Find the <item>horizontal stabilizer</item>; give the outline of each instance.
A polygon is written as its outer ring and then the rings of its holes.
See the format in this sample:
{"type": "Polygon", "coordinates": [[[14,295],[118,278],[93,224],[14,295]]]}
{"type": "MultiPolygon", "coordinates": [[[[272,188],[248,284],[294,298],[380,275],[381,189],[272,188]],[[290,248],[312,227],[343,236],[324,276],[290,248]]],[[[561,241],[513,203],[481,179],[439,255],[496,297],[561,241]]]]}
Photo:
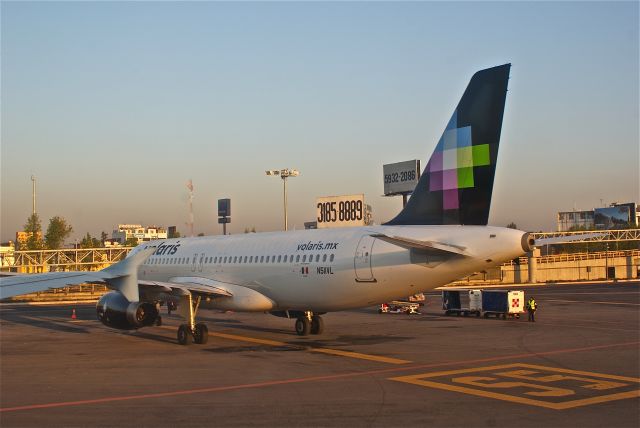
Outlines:
{"type": "Polygon", "coordinates": [[[422,241],[409,238],[394,236],[390,236],[382,234],[373,234],[371,236],[398,246],[408,249],[414,249],[432,251],[441,252],[449,254],[454,254],[463,256],[467,256],[465,247],[444,243],[433,241],[422,241]]]}

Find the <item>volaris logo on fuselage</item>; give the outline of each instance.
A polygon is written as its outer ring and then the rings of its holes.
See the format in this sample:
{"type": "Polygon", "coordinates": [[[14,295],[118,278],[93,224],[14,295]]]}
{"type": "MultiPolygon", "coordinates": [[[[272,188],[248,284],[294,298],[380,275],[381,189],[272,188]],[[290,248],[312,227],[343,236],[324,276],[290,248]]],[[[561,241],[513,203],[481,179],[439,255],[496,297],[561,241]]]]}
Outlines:
{"type": "Polygon", "coordinates": [[[329,250],[333,250],[338,248],[338,243],[332,242],[328,243],[324,243],[321,241],[317,242],[313,242],[309,241],[308,243],[298,244],[296,251],[310,251],[329,250]]]}
{"type": "Polygon", "coordinates": [[[156,255],[173,255],[177,252],[179,247],[180,247],[180,243],[178,242],[179,243],[169,245],[164,243],[158,246],[156,250],[153,254],[156,255]]]}

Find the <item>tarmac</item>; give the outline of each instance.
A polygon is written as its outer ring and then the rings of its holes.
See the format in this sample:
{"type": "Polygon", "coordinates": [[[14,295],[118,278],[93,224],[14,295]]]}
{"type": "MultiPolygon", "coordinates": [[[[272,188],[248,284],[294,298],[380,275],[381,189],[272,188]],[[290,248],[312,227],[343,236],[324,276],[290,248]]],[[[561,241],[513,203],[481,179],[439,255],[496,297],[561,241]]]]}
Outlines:
{"type": "Polygon", "coordinates": [[[0,426],[5,427],[39,427],[134,426],[138,427],[209,426],[448,426],[588,427],[595,426],[638,427],[640,423],[640,282],[536,286],[524,288],[526,296],[534,295],[539,305],[535,324],[526,320],[444,316],[439,292],[427,293],[427,303],[419,315],[377,314],[377,307],[325,314],[325,332],[318,336],[299,337],[294,333],[294,321],[268,315],[200,310],[198,320],[208,323],[210,336],[206,345],[179,346],[175,340],[179,317],[163,315],[164,325],[129,332],[109,329],[97,321],[94,304],[26,305],[0,305],[0,426]],[[74,308],[78,319],[70,319],[74,308]]]}

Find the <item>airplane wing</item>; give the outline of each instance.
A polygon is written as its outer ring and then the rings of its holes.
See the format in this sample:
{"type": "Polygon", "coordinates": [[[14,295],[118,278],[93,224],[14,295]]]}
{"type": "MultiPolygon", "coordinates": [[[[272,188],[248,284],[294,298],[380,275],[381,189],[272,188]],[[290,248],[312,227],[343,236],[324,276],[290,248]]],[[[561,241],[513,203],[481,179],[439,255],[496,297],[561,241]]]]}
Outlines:
{"type": "Polygon", "coordinates": [[[120,285],[120,280],[134,274],[138,266],[146,260],[155,250],[155,248],[146,248],[127,258],[111,266],[99,271],[82,271],[50,272],[38,274],[29,274],[0,277],[0,299],[3,299],[19,295],[86,283],[106,283],[110,288],[119,289],[120,285]]]}
{"type": "Polygon", "coordinates": [[[401,247],[408,249],[414,249],[431,251],[443,253],[451,255],[452,254],[464,256],[469,256],[466,252],[466,247],[434,241],[423,241],[410,238],[395,236],[390,236],[383,234],[372,234],[371,236],[401,247]]]}
{"type": "Polygon", "coordinates": [[[77,284],[103,282],[107,279],[111,279],[112,275],[101,275],[102,271],[94,272],[82,272],[74,271],[72,272],[53,272],[38,274],[32,274],[18,275],[0,278],[0,299],[11,297],[18,295],[33,293],[50,289],[59,288],[77,284]]]}

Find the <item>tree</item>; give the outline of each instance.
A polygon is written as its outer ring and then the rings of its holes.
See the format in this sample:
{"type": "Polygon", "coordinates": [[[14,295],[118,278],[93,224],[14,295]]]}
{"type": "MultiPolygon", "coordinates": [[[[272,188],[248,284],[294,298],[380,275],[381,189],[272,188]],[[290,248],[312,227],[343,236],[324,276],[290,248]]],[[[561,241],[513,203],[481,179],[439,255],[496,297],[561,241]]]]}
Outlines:
{"type": "Polygon", "coordinates": [[[511,222],[505,227],[513,229],[518,229],[517,226],[514,222],[511,222]]]}
{"type": "Polygon", "coordinates": [[[28,219],[26,224],[24,226],[24,230],[27,234],[27,239],[25,244],[26,250],[38,250],[44,248],[44,244],[42,241],[42,232],[41,221],[37,213],[33,213],[28,219]]]}
{"type": "Polygon", "coordinates": [[[170,232],[168,233],[168,237],[169,239],[176,238],[180,238],[181,236],[180,232],[179,232],[176,230],[170,228],[170,232]]]}
{"type": "Polygon", "coordinates": [[[134,247],[138,245],[138,239],[134,237],[131,237],[127,239],[124,245],[125,246],[130,246],[134,247]]]}
{"type": "Polygon", "coordinates": [[[51,218],[45,236],[45,241],[47,248],[52,249],[58,249],[62,247],[66,238],[70,235],[73,230],[71,226],[72,225],[68,225],[65,219],[56,215],[55,217],[51,218]]]}
{"type": "Polygon", "coordinates": [[[108,238],[108,234],[106,232],[102,231],[101,233],[101,237],[100,242],[101,240],[101,246],[104,247],[105,243],[106,242],[108,238]]]}
{"type": "Polygon", "coordinates": [[[80,248],[97,248],[101,247],[102,242],[98,239],[93,237],[88,233],[87,233],[80,243],[80,248]]]}

